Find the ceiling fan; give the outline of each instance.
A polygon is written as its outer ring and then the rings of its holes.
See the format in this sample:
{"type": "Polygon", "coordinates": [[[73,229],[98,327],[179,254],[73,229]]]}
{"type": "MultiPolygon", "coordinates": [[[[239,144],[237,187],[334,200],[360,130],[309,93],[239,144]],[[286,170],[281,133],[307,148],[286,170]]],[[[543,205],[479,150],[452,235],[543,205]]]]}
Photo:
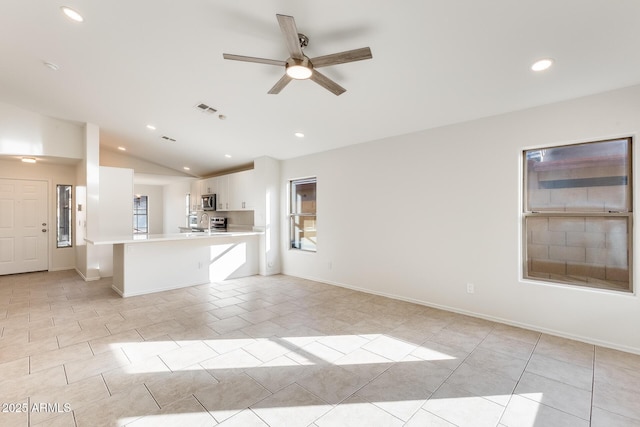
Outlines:
{"type": "Polygon", "coordinates": [[[259,63],[285,67],[285,75],[269,90],[268,94],[278,94],[290,82],[295,79],[299,80],[310,79],[336,95],[343,94],[346,90],[335,82],[319,72],[317,68],[373,58],[369,47],[368,47],[312,58],[307,57],[303,52],[303,48],[308,45],[309,39],[304,34],[298,33],[294,18],[290,16],[277,14],[276,16],[285,39],[290,56],[286,61],[244,56],[224,53],[224,59],[259,63]]]}

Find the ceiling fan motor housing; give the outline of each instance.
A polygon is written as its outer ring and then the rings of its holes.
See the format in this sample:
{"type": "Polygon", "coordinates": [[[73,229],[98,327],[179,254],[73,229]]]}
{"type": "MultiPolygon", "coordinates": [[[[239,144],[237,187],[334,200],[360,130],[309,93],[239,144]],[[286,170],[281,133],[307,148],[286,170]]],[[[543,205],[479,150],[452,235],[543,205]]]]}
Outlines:
{"type": "Polygon", "coordinates": [[[307,45],[308,47],[309,39],[306,35],[305,35],[301,33],[298,33],[298,37],[301,49],[304,49],[307,45]]]}

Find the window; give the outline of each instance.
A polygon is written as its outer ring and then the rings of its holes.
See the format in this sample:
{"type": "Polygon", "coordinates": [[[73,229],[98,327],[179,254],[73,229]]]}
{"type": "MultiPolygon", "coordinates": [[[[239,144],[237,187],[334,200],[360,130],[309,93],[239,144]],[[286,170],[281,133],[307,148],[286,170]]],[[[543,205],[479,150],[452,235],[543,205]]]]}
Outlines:
{"type": "Polygon", "coordinates": [[[138,195],[134,197],[133,218],[133,228],[134,234],[144,234],[148,233],[148,200],[147,196],[142,195],[138,195]]]}
{"type": "Polygon", "coordinates": [[[316,252],[316,178],[307,178],[290,181],[290,244],[292,249],[316,252]]]}
{"type": "Polygon", "coordinates": [[[56,198],[57,196],[56,209],[57,223],[56,244],[58,248],[72,247],[72,185],[56,185],[56,198]]]}
{"type": "Polygon", "coordinates": [[[523,210],[524,254],[524,277],[598,288],[631,292],[632,207],[631,138],[626,138],[524,151],[524,187],[525,193],[523,210]]]}

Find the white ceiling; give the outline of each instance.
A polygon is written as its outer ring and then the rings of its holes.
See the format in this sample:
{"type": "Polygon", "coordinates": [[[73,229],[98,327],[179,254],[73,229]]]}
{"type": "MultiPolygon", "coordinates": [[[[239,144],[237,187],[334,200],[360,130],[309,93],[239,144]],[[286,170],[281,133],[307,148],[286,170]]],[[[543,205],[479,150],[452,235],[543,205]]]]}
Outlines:
{"type": "Polygon", "coordinates": [[[172,0],[2,0],[0,7],[0,101],[64,120],[95,123],[101,128],[101,145],[110,149],[124,145],[130,154],[180,171],[188,165],[193,175],[204,176],[248,162],[262,154],[282,159],[540,105],[640,83],[640,0],[407,0],[400,2],[376,0],[287,0],[191,0],[184,2],[172,0]],[[304,53],[312,57],[369,46],[374,59],[324,68],[322,72],[348,90],[338,97],[310,81],[293,81],[278,95],[266,94],[284,72],[277,66],[223,60],[222,53],[286,60],[288,54],[275,14],[294,15],[299,30],[311,39],[304,53]],[[528,69],[534,60],[545,57],[555,58],[554,68],[537,74],[528,69]],[[73,23],[59,11],[66,4],[84,15],[84,23],[73,23]],[[201,102],[216,108],[228,119],[203,114],[194,107],[201,102]],[[58,72],[43,66],[43,60],[59,65],[58,72]],[[304,140],[293,136],[297,131],[306,133],[304,140]],[[156,125],[156,131],[147,130],[146,124],[156,125]],[[177,142],[161,140],[164,134],[177,142]]]}

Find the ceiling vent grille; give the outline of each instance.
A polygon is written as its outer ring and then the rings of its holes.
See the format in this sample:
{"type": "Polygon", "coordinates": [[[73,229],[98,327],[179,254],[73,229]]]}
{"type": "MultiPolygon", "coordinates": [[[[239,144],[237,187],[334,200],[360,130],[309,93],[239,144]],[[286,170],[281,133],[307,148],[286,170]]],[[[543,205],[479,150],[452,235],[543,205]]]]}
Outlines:
{"type": "Polygon", "coordinates": [[[217,112],[217,109],[214,108],[206,104],[202,103],[199,104],[195,107],[201,111],[201,112],[209,114],[213,114],[217,112]]]}
{"type": "Polygon", "coordinates": [[[163,135],[161,138],[168,141],[172,142],[176,142],[176,139],[171,138],[167,136],[163,135]]]}

